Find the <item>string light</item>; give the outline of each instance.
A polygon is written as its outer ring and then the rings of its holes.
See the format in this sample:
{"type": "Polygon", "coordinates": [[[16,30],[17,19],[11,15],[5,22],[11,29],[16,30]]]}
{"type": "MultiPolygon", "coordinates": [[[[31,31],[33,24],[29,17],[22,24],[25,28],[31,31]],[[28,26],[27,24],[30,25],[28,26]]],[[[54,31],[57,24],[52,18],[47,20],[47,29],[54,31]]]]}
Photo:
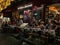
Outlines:
{"type": "Polygon", "coordinates": [[[5,0],[0,0],[0,4],[1,3],[5,0]]]}
{"type": "Polygon", "coordinates": [[[4,9],[6,9],[10,4],[11,6],[11,1],[15,1],[13,0],[0,0],[0,12],[4,9]]]}

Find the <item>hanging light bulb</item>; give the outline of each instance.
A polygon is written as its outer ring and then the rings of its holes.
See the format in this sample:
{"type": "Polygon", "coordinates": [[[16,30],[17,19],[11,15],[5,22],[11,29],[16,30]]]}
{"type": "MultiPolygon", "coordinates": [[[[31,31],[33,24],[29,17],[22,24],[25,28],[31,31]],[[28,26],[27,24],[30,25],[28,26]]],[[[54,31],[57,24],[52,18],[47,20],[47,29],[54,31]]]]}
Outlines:
{"type": "Polygon", "coordinates": [[[1,5],[2,8],[5,9],[5,3],[4,1],[1,5]]]}
{"type": "Polygon", "coordinates": [[[3,9],[4,8],[0,8],[0,13],[3,9]]]}
{"type": "Polygon", "coordinates": [[[15,0],[10,0],[13,1],[15,0]]]}
{"type": "Polygon", "coordinates": [[[0,0],[0,4],[1,3],[5,0],[0,0]]]}
{"type": "Polygon", "coordinates": [[[8,0],[6,2],[6,6],[9,6],[10,5],[10,1],[8,0]]]}
{"type": "Polygon", "coordinates": [[[0,4],[0,13],[1,11],[2,10],[3,10],[0,4]]]}
{"type": "Polygon", "coordinates": [[[0,0],[0,12],[4,9],[8,8],[6,7],[10,5],[11,5],[11,1],[15,1],[13,0],[0,0]]]}

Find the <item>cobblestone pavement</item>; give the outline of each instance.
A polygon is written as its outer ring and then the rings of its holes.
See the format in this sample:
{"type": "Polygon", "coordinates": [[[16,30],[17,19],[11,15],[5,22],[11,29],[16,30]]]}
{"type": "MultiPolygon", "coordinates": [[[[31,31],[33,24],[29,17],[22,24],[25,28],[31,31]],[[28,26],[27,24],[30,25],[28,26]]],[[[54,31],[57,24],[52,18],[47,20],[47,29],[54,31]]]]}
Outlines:
{"type": "Polygon", "coordinates": [[[12,37],[7,34],[4,34],[0,33],[0,45],[17,45],[18,40],[16,40],[16,39],[12,37]]]}
{"type": "MultiPolygon", "coordinates": [[[[19,44],[19,40],[15,39],[15,38],[10,36],[10,35],[7,34],[4,34],[4,33],[0,33],[0,45],[18,45],[19,44]]],[[[39,39],[33,40],[32,42],[36,43],[37,44],[37,42],[41,43],[39,41],[37,41],[39,39]],[[37,41],[37,42],[36,42],[37,41]]],[[[23,45],[29,45],[24,42],[23,42],[23,45]]]]}
{"type": "MultiPolygon", "coordinates": [[[[10,35],[2,33],[0,33],[0,45],[18,45],[19,44],[19,40],[15,39],[15,38],[10,36],[10,35]]],[[[42,45],[40,39],[38,38],[34,39],[34,37],[31,41],[35,43],[37,45],[42,45]]],[[[24,42],[23,43],[23,44],[24,45],[29,45],[24,42]]],[[[60,44],[52,44],[55,45],[60,45],[60,44]]],[[[29,40],[30,40],[30,39],[29,38],[29,40]]],[[[45,43],[45,45],[46,45],[46,44],[45,43]]]]}

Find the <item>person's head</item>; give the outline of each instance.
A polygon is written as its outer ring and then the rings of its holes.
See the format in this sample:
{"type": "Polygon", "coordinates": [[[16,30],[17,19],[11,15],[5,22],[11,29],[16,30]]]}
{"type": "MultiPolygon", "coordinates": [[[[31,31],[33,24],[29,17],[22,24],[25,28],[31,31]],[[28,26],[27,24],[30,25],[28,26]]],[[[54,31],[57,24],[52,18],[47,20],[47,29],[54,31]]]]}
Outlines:
{"type": "Polygon", "coordinates": [[[34,22],[36,20],[34,16],[33,19],[34,22]]]}
{"type": "Polygon", "coordinates": [[[44,24],[40,24],[40,28],[43,29],[45,28],[45,25],[44,24]]]}
{"type": "Polygon", "coordinates": [[[4,21],[3,24],[7,24],[7,21],[4,21]]]}
{"type": "Polygon", "coordinates": [[[52,25],[51,29],[54,30],[56,26],[54,25],[52,25]]]}
{"type": "Polygon", "coordinates": [[[44,21],[42,21],[41,20],[40,25],[44,25],[44,21]]]}
{"type": "Polygon", "coordinates": [[[49,19],[48,24],[51,24],[51,20],[50,21],[49,19]]]}

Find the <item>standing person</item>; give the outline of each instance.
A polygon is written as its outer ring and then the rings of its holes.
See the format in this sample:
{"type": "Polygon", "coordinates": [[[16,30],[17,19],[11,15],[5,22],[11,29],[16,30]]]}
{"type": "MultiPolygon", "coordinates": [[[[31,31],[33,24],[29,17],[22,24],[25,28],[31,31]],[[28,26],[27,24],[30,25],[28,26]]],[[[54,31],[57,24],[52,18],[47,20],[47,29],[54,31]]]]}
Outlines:
{"type": "Polygon", "coordinates": [[[55,32],[55,26],[52,26],[48,31],[48,42],[49,44],[53,44],[55,40],[56,35],[55,32]]]}
{"type": "Polygon", "coordinates": [[[42,44],[42,45],[46,45],[47,39],[47,32],[45,35],[46,28],[45,30],[45,26],[44,23],[45,25],[44,21],[41,21],[40,24],[41,34],[41,38],[42,42],[41,40],[42,44]]]}
{"type": "Polygon", "coordinates": [[[40,28],[43,29],[45,28],[44,21],[41,21],[40,24],[40,28]]]}
{"type": "Polygon", "coordinates": [[[47,25],[46,23],[46,29],[47,29],[51,28],[54,24],[52,20],[49,20],[47,25]]]}
{"type": "Polygon", "coordinates": [[[2,28],[4,33],[6,33],[8,30],[8,25],[7,21],[6,21],[2,23],[2,28]]]}
{"type": "Polygon", "coordinates": [[[33,27],[36,27],[38,24],[37,20],[36,20],[34,16],[32,20],[33,27]]]}
{"type": "Polygon", "coordinates": [[[17,23],[18,27],[19,26],[24,23],[23,22],[23,21],[24,20],[20,19],[19,20],[17,23]]]}
{"type": "Polygon", "coordinates": [[[25,14],[23,19],[24,23],[26,23],[27,17],[25,14]]]}

